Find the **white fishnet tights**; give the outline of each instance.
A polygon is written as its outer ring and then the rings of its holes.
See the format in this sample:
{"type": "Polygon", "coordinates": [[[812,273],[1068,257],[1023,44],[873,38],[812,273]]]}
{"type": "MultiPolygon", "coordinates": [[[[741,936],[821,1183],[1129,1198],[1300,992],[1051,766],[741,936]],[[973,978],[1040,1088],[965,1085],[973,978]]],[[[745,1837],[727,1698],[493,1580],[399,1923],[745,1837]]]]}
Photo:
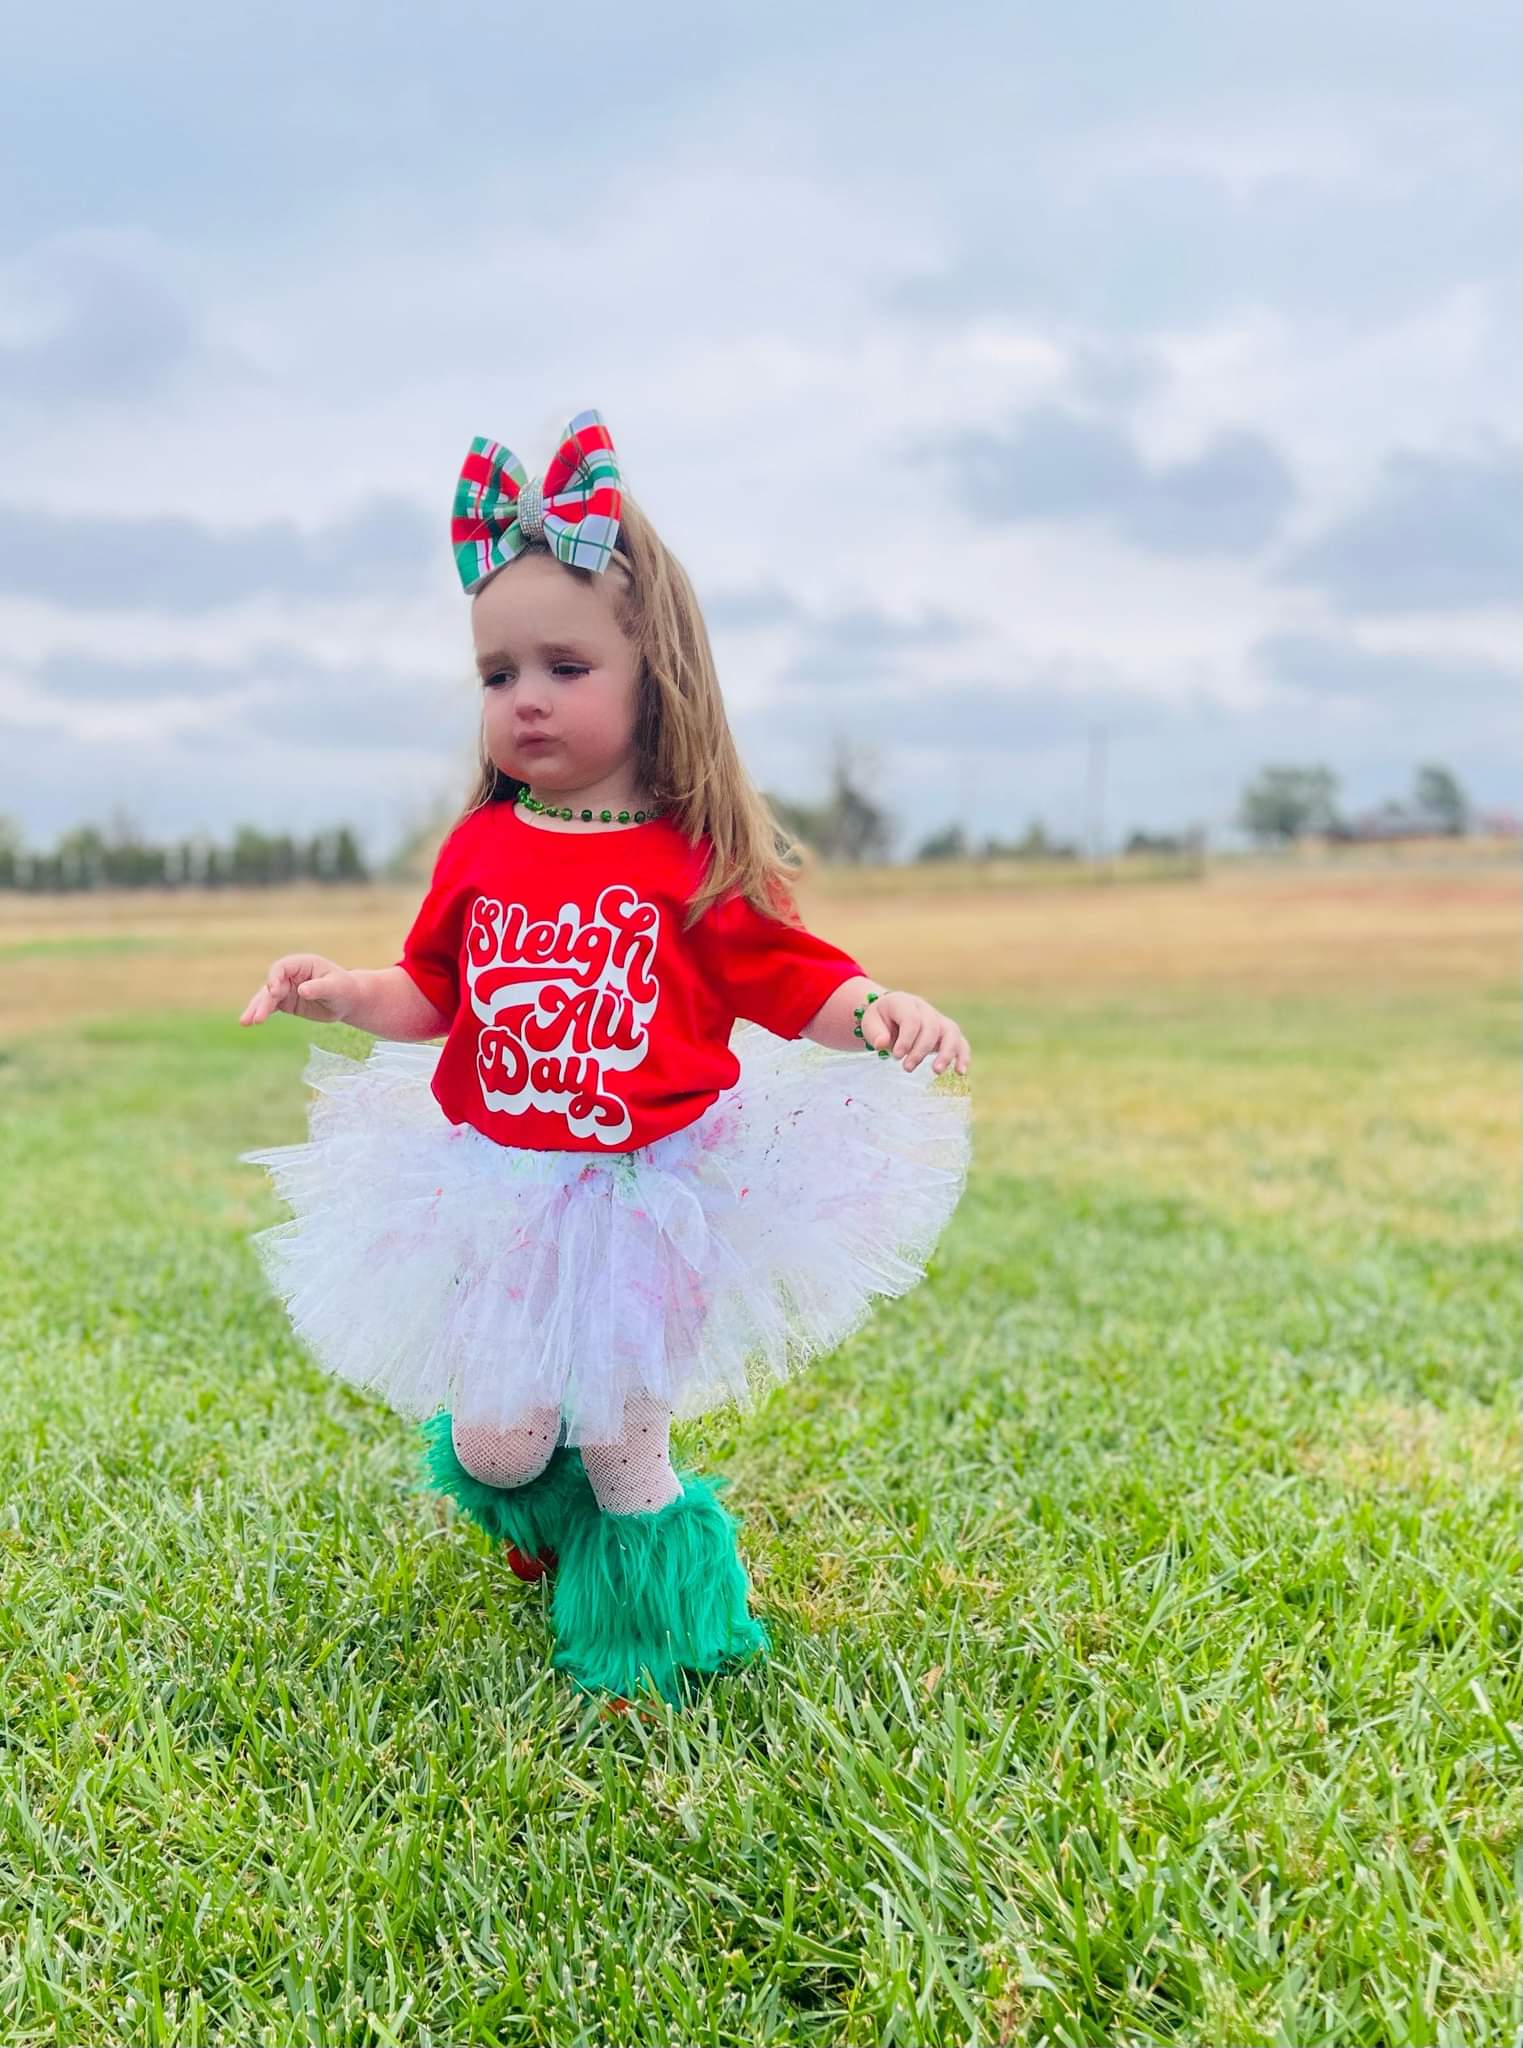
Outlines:
{"type": "Polygon", "coordinates": [[[524,1423],[506,1431],[494,1425],[463,1422],[457,1414],[452,1421],[451,1432],[455,1453],[468,1473],[490,1485],[508,1489],[528,1483],[545,1467],[556,1444],[559,1430],[559,1410],[552,1408],[529,1409],[524,1423]]]}
{"type": "MultiPolygon", "coordinates": [[[[580,1445],[583,1463],[600,1509],[610,1513],[652,1512],[676,1497],[682,1489],[670,1459],[670,1409],[654,1397],[635,1393],[626,1403],[624,1436],[614,1443],[580,1445]]],[[[506,1431],[494,1425],[451,1422],[454,1451],[465,1469],[488,1484],[508,1488],[528,1483],[546,1466],[558,1440],[560,1417],[557,1408],[530,1409],[522,1423],[506,1431]]]]}

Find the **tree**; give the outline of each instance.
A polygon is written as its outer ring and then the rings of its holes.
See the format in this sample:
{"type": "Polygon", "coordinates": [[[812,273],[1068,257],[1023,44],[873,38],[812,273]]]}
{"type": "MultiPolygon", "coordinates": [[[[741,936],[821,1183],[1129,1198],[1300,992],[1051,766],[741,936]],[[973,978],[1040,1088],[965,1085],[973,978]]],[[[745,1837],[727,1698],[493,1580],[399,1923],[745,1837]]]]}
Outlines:
{"type": "Polygon", "coordinates": [[[382,865],[381,872],[386,879],[396,881],[427,881],[442,840],[459,814],[460,806],[451,795],[441,794],[405,819],[394,849],[382,865]]]}
{"type": "Polygon", "coordinates": [[[957,822],[938,831],[921,842],[913,857],[916,861],[959,860],[969,857],[969,848],[965,831],[961,823],[957,822]]]}
{"type": "Polygon", "coordinates": [[[229,857],[229,867],[232,880],[240,886],[268,885],[272,878],[270,842],[264,833],[250,823],[236,827],[229,857]]]}
{"type": "Polygon", "coordinates": [[[1052,856],[1060,851],[1051,838],[1043,821],[1034,817],[1021,840],[1016,842],[1014,850],[1019,857],[1040,859],[1052,856]]]}
{"type": "Polygon", "coordinates": [[[63,835],[58,844],[57,855],[62,886],[69,889],[90,889],[99,885],[104,871],[106,844],[100,832],[95,826],[78,827],[63,835]]]}
{"type": "Polygon", "coordinates": [[[986,837],[980,850],[982,857],[988,859],[1005,859],[1036,860],[1077,858],[1078,849],[1074,844],[1053,839],[1040,818],[1033,818],[1021,838],[1003,841],[992,835],[986,837]]]}
{"type": "Polygon", "coordinates": [[[1433,819],[1442,832],[1456,837],[1468,830],[1470,806],[1462,787],[1452,772],[1441,765],[1431,764],[1418,769],[1414,787],[1414,801],[1419,812],[1433,819]]]}
{"type": "Polygon", "coordinates": [[[1268,766],[1241,793],[1239,820],[1245,830],[1257,840],[1290,843],[1311,832],[1331,831],[1337,823],[1334,800],[1339,780],[1331,770],[1320,766],[1306,767],[1268,766]]]}
{"type": "Polygon", "coordinates": [[[855,863],[886,858],[894,830],[892,818],[869,798],[864,787],[869,772],[866,765],[858,762],[844,742],[837,741],[833,752],[830,789],[824,803],[813,807],[768,796],[769,807],[786,831],[818,852],[822,860],[855,863]]]}
{"type": "Polygon", "coordinates": [[[346,824],[338,829],[334,842],[334,879],[343,880],[363,881],[368,879],[368,871],[355,834],[346,824]]]}
{"type": "Polygon", "coordinates": [[[1184,850],[1184,840],[1178,834],[1152,833],[1144,829],[1135,829],[1130,834],[1123,845],[1123,852],[1130,854],[1178,854],[1184,850]]]}
{"type": "Polygon", "coordinates": [[[838,859],[854,864],[885,857],[892,837],[892,824],[887,814],[871,801],[862,785],[868,775],[865,766],[860,766],[845,743],[837,740],[833,750],[830,793],[819,820],[821,831],[821,851],[827,859],[838,859]]]}
{"type": "Polygon", "coordinates": [[[0,812],[0,887],[18,887],[25,868],[24,836],[18,823],[6,814],[0,812]]]}
{"type": "Polygon", "coordinates": [[[763,792],[765,802],[782,829],[793,838],[811,844],[815,843],[817,810],[774,794],[770,792],[763,792]]]}

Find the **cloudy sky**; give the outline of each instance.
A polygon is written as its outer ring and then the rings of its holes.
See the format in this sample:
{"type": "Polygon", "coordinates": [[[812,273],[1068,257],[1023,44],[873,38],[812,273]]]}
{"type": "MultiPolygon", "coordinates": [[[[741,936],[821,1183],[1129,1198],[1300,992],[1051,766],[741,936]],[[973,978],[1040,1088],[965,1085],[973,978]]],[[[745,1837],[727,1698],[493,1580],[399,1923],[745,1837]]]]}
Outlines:
{"type": "Polygon", "coordinates": [[[823,793],[832,743],[850,743],[913,837],[959,814],[977,832],[1091,829],[1095,747],[1104,747],[1103,831],[1231,822],[1241,781],[1265,760],[1331,764],[1350,809],[1407,791],[1420,762],[1446,761],[1484,805],[1516,805],[1519,726],[1518,32],[1512,0],[1441,10],[1409,0],[861,4],[716,8],[710,0],[567,8],[118,4],[87,0],[12,20],[0,105],[0,802],[34,845],[121,805],[150,832],[353,822],[374,854],[466,793],[477,717],[467,609],[446,545],[454,477],[473,434],[503,439],[538,473],[571,415],[595,405],[609,422],[627,483],[696,582],[741,748],[762,786],[802,799],[823,793]]]}

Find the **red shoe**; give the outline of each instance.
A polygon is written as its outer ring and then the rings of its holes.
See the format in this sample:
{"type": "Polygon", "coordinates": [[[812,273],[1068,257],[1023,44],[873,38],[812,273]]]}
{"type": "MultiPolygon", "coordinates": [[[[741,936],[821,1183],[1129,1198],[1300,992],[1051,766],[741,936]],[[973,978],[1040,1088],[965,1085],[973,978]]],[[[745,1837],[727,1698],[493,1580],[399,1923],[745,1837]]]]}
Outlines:
{"type": "Polygon", "coordinates": [[[530,1583],[537,1582],[549,1571],[554,1569],[558,1561],[553,1548],[533,1557],[526,1556],[517,1546],[509,1543],[505,1545],[507,1561],[510,1568],[520,1579],[530,1583]]]}
{"type": "Polygon", "coordinates": [[[611,1695],[599,1702],[599,1713],[601,1718],[611,1718],[617,1715],[622,1715],[632,1710],[637,1712],[648,1722],[653,1722],[657,1717],[648,1706],[640,1705],[622,1696],[611,1695]]]}

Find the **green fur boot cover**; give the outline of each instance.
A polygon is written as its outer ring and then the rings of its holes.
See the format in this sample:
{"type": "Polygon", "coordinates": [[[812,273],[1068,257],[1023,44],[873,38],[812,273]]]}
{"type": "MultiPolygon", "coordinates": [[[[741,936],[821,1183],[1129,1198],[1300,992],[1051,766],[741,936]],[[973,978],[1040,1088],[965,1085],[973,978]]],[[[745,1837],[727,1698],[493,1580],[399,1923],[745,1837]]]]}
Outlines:
{"type": "Polygon", "coordinates": [[[670,1704],[682,1703],[678,1671],[711,1672],[766,1652],[772,1646],[763,1622],[748,1612],[748,1580],[735,1537],[739,1520],[716,1498],[728,1479],[706,1480],[694,1473],[678,1473],[683,1492],[653,1513],[598,1513],[577,1519],[562,1545],[549,1616],[557,1642],[551,1661],[584,1690],[633,1698],[642,1690],[642,1672],[670,1704]]]}
{"type": "Polygon", "coordinates": [[[596,1503],[577,1448],[558,1446],[541,1472],[522,1486],[501,1489],[474,1476],[461,1463],[453,1446],[451,1413],[443,1410],[420,1425],[425,1485],[449,1496],[493,1538],[512,1544],[528,1558],[553,1549],[558,1555],[572,1525],[580,1519],[597,1516],[596,1503]]]}

